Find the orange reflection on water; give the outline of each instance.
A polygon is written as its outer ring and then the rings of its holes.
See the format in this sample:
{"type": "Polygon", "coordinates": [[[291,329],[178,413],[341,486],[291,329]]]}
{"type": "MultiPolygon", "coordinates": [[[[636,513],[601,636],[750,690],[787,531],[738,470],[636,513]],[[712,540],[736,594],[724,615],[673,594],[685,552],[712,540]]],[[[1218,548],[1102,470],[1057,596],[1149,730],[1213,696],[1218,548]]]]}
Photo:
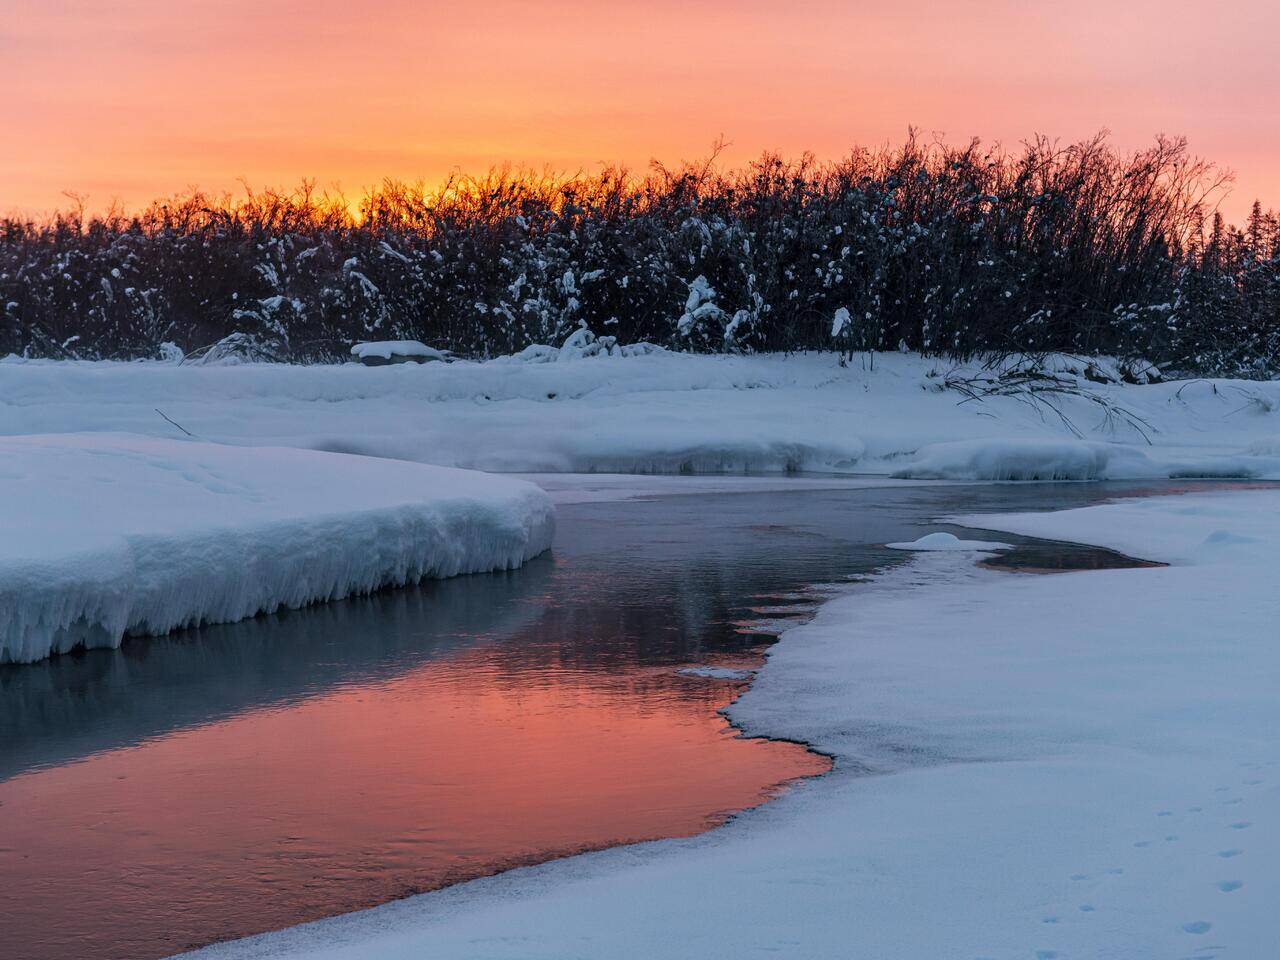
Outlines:
{"type": "Polygon", "coordinates": [[[701,832],[735,810],[758,803],[786,780],[827,770],[827,761],[795,744],[740,738],[716,712],[736,693],[738,685],[677,675],[668,668],[642,667],[601,682],[568,669],[526,682],[503,670],[491,644],[388,681],[344,688],[282,707],[262,709],[0,783],[5,836],[0,849],[0,889],[24,890],[20,916],[0,908],[0,926],[32,941],[9,944],[19,955],[34,957],[160,956],[191,945],[239,936],[369,905],[523,862],[629,841],[701,832]],[[74,903],[101,914],[101,944],[59,934],[56,925],[74,903]]]}

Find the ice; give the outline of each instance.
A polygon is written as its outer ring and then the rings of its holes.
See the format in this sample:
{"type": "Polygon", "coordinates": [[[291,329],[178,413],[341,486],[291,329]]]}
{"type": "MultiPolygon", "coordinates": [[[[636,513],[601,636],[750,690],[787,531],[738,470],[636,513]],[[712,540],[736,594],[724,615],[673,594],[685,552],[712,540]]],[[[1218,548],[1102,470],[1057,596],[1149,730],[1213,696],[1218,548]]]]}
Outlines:
{"type": "Polygon", "coordinates": [[[515,567],[549,547],[555,518],[549,498],[534,485],[519,480],[418,464],[281,448],[254,448],[101,433],[0,438],[0,661],[32,661],[79,646],[117,646],[126,634],[161,634],[190,623],[227,621],[429,578],[515,567]]]}
{"type": "Polygon", "coordinates": [[[921,537],[914,541],[890,543],[886,546],[895,549],[917,551],[946,551],[959,552],[990,551],[1011,548],[1010,544],[991,541],[963,540],[950,533],[936,532],[921,537]]]}
{"type": "Polygon", "coordinates": [[[684,675],[710,679],[731,680],[737,681],[750,679],[754,674],[753,670],[710,666],[700,666],[681,668],[677,672],[684,675]]]}
{"type": "Polygon", "coordinates": [[[210,960],[262,957],[324,960],[406,960],[417,957],[559,960],[567,956],[616,960],[771,954],[808,960],[845,960],[849,957],[1270,957],[1275,947],[1274,904],[1280,896],[1280,740],[1280,652],[1274,571],[1280,559],[1280,491],[1252,491],[1155,497],[1055,513],[970,517],[983,528],[1095,543],[1173,565],[1029,577],[978,568],[971,553],[926,552],[824,605],[810,623],[789,629],[729,716],[748,733],[802,740],[836,758],[833,771],[707,835],[609,850],[515,871],[381,907],[211,949],[210,960]]]}

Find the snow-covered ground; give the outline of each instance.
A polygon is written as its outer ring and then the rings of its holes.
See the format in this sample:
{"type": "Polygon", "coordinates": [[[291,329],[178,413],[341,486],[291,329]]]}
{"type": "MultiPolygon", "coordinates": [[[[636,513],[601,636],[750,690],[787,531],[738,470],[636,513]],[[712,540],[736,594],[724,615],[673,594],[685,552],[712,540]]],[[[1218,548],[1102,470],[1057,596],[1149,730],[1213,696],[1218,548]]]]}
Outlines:
{"type": "Polygon", "coordinates": [[[0,439],[0,662],[35,660],[77,646],[117,646],[126,633],[157,634],[194,622],[222,622],[422,579],[514,567],[550,547],[554,511],[545,492],[521,480],[412,463],[291,449],[243,447],[107,433],[22,436],[0,439]]]}
{"type": "Polygon", "coordinates": [[[972,553],[933,550],[825,605],[811,623],[788,631],[731,715],[751,733],[803,739],[836,756],[835,771],[702,837],[623,848],[523,869],[365,912],[209,949],[209,958],[290,957],[377,960],[408,958],[740,958],[766,954],[798,958],[1029,958],[1232,958],[1268,960],[1280,942],[1280,698],[1280,597],[1273,575],[1280,558],[1280,491],[1245,491],[1136,499],[1061,513],[967,518],[976,527],[1105,544],[1171,566],[1049,575],[1001,573],[977,567],[972,553]]]}
{"type": "Polygon", "coordinates": [[[501,471],[686,472],[803,470],[954,479],[1073,479],[1181,476],[1280,476],[1280,382],[1201,380],[1148,385],[1098,384],[1076,375],[1080,395],[1052,393],[972,399],[941,385],[948,375],[986,375],[979,367],[955,371],[944,362],[897,354],[877,356],[872,370],[862,358],[842,367],[834,355],[700,356],[660,352],[618,357],[546,347],[558,362],[513,362],[517,357],[479,363],[311,366],[0,361],[0,434],[107,431],[182,437],[170,419],[203,440],[241,444],[301,447],[501,471]]]}

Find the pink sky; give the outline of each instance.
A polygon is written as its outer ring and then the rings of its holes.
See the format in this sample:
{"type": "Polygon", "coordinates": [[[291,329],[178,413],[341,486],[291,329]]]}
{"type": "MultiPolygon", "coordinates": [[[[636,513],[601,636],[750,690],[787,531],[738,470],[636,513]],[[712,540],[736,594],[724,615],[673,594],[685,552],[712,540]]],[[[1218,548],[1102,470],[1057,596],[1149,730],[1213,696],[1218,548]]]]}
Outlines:
{"type": "Polygon", "coordinates": [[[1254,197],[1280,208],[1280,67],[1280,4],[1267,0],[1217,4],[1112,0],[871,3],[822,0],[650,0],[644,4],[574,0],[479,0],[475,2],[203,0],[0,0],[0,210],[41,211],[65,204],[64,189],[88,195],[91,208],[119,199],[131,207],[191,185],[232,190],[241,176],[256,186],[293,185],[304,175],[353,195],[384,177],[438,181],[455,169],[476,173],[501,160],[575,170],[611,160],[642,168],[652,156],[670,162],[702,156],[720,133],[732,143],[726,160],[737,163],[769,149],[837,158],[855,144],[898,142],[910,124],[960,142],[974,135],[1011,144],[1038,131],[1071,140],[1108,128],[1123,149],[1144,146],[1158,133],[1187,135],[1196,152],[1236,171],[1238,184],[1223,209],[1240,220],[1254,197]]]}

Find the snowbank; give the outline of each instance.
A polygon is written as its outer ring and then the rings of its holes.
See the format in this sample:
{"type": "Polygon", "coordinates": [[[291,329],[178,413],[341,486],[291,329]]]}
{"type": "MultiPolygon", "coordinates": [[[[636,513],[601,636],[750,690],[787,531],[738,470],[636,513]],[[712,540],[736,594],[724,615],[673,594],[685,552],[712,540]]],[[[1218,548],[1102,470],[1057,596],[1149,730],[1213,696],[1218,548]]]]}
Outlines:
{"type": "Polygon", "coordinates": [[[31,661],[78,646],[118,646],[125,634],[160,634],[197,621],[221,622],[428,578],[515,567],[549,547],[554,515],[546,494],[523,481],[423,465],[287,449],[247,448],[109,434],[66,434],[0,439],[0,661],[31,661]]]}
{"type": "Polygon", "coordinates": [[[983,439],[934,444],[921,448],[909,464],[894,471],[894,477],[928,479],[1014,481],[1045,481],[1115,479],[1152,476],[1159,473],[1151,462],[1140,450],[1125,446],[1075,440],[983,439]]]}
{"type": "Polygon", "coordinates": [[[1280,492],[1166,496],[1055,514],[975,518],[982,526],[1068,539],[1088,538],[1174,566],[1025,577],[982,569],[966,554],[930,551],[822,608],[813,622],[788,631],[731,715],[751,733],[803,739],[836,757],[835,770],[703,837],[618,849],[523,869],[372,910],[210,949],[208,957],[403,960],[418,957],[553,960],[564,958],[738,958],[764,952],[807,960],[882,958],[1271,957],[1277,941],[1280,839],[1280,647],[1275,640],[1280,608],[1273,572],[1280,559],[1280,492]]]}
{"type": "Polygon", "coordinates": [[[1252,456],[1267,457],[1280,457],[1280,435],[1263,437],[1253,441],[1248,448],[1247,453],[1252,456]]]}
{"type": "Polygon", "coordinates": [[[971,401],[941,385],[951,370],[939,362],[909,355],[877,356],[874,371],[855,361],[843,368],[832,354],[709,356],[656,352],[625,357],[622,347],[582,334],[578,339],[507,361],[293,367],[267,364],[197,366],[154,363],[0,362],[0,434],[117,431],[182,438],[157,410],[202,439],[246,445],[291,446],[509,472],[758,472],[807,471],[962,478],[1021,477],[1163,477],[1204,467],[1248,469],[1247,476],[1280,476],[1280,459],[1242,454],[1253,442],[1280,434],[1280,384],[1209,381],[1139,385],[1079,382],[1080,395],[1055,395],[1057,414],[1010,395],[971,401]]]}

